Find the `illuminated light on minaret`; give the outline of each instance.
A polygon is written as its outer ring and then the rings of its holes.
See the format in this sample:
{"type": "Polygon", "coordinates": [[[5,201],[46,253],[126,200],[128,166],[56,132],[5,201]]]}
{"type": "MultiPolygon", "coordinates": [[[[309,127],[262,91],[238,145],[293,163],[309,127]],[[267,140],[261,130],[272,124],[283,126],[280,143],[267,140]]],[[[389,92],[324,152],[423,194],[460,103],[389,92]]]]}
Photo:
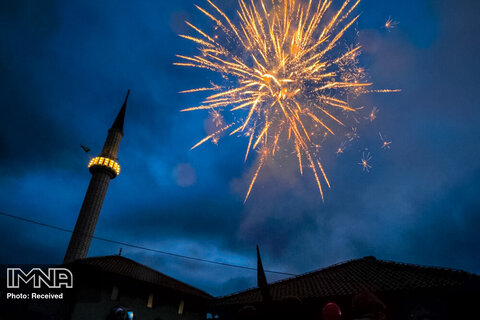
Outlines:
{"type": "Polygon", "coordinates": [[[108,135],[101,153],[98,157],[92,158],[89,163],[88,167],[92,177],[85,196],[68,248],[65,255],[64,263],[66,263],[87,257],[89,249],[103,203],[110,180],[113,179],[120,174],[120,166],[117,161],[117,156],[121,140],[123,136],[123,129],[126,107],[130,90],[128,90],[124,103],[112,126],[108,131],[108,135]]]}

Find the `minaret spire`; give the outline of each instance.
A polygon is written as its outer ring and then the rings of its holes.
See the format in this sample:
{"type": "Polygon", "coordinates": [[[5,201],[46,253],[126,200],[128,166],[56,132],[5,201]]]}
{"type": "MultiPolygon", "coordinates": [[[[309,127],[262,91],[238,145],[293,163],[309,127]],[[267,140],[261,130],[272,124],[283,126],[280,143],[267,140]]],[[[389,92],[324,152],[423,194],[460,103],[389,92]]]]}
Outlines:
{"type": "Polygon", "coordinates": [[[117,129],[121,131],[123,135],[123,130],[125,114],[127,103],[130,92],[130,90],[128,90],[123,104],[121,109],[118,114],[112,126],[112,129],[117,129]]]}
{"type": "Polygon", "coordinates": [[[120,166],[117,161],[117,157],[118,151],[123,134],[123,127],[127,102],[130,90],[128,90],[125,100],[112,126],[108,131],[108,135],[101,153],[99,156],[91,159],[88,167],[92,177],[85,196],[64,260],[64,264],[79,259],[86,258],[89,250],[99,216],[110,180],[119,175],[120,171],[120,166]]]}
{"type": "Polygon", "coordinates": [[[262,262],[258,245],[256,246],[257,258],[257,285],[260,289],[262,295],[263,301],[264,302],[270,302],[271,298],[265,273],[262,262]]]}

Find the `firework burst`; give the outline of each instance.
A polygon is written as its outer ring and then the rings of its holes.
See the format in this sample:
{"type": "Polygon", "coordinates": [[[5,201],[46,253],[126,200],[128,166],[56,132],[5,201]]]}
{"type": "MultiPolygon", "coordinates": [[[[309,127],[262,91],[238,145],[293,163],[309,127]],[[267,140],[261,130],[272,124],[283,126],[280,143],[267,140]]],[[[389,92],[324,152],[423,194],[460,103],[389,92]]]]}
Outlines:
{"type": "Polygon", "coordinates": [[[346,45],[346,33],[350,30],[356,35],[353,27],[359,16],[353,14],[360,1],[344,0],[338,10],[333,9],[332,0],[303,1],[289,0],[263,0],[247,2],[239,0],[238,24],[234,23],[216,4],[208,0],[208,7],[195,7],[214,23],[214,32],[206,32],[191,23],[186,22],[196,35],[179,35],[197,44],[200,54],[192,56],[176,55],[182,60],[175,65],[207,69],[222,75],[225,84],[183,91],[188,92],[213,92],[199,105],[181,111],[207,110],[218,118],[223,114],[222,125],[195,145],[192,149],[209,140],[216,142],[220,135],[228,134],[248,137],[245,161],[253,149],[258,153],[257,167],[251,180],[245,199],[249,196],[266,159],[273,158],[281,142],[297,156],[301,174],[304,167],[310,167],[323,200],[324,195],[323,186],[331,187],[321,161],[320,148],[327,138],[348,127],[345,123],[350,119],[361,118],[354,115],[359,112],[350,102],[362,94],[372,92],[391,92],[391,90],[369,90],[371,83],[365,81],[365,70],[357,65],[361,47],[357,44],[346,45]]]}
{"type": "Polygon", "coordinates": [[[361,160],[358,164],[362,166],[363,170],[364,171],[369,172],[369,171],[372,167],[370,164],[372,157],[369,152],[366,155],[363,151],[361,160]]]}
{"type": "Polygon", "coordinates": [[[386,140],[386,137],[385,137],[379,132],[380,139],[382,142],[381,148],[385,150],[390,149],[391,147],[392,141],[390,141],[386,140]]]}
{"type": "Polygon", "coordinates": [[[396,28],[396,26],[400,23],[396,21],[394,21],[390,16],[385,23],[384,26],[385,29],[390,32],[392,29],[396,28]]]}

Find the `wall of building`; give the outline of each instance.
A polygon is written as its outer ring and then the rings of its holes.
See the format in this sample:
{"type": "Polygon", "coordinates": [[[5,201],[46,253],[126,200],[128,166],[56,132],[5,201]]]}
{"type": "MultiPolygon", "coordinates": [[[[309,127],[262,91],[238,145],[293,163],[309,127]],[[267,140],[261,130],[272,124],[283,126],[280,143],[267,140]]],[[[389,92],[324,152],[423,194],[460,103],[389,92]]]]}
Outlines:
{"type": "Polygon", "coordinates": [[[72,305],[71,314],[71,320],[102,319],[106,319],[111,309],[117,306],[121,306],[132,310],[138,320],[197,320],[206,318],[204,310],[205,304],[191,299],[190,297],[184,297],[179,293],[174,292],[147,284],[140,281],[125,279],[121,277],[103,277],[100,279],[95,279],[83,280],[77,288],[77,292],[72,305]],[[112,300],[112,293],[114,286],[118,288],[118,295],[116,299],[112,300]],[[183,314],[178,314],[179,304],[183,299],[184,303],[183,314]],[[153,297],[152,307],[146,307],[151,293],[153,297]]]}

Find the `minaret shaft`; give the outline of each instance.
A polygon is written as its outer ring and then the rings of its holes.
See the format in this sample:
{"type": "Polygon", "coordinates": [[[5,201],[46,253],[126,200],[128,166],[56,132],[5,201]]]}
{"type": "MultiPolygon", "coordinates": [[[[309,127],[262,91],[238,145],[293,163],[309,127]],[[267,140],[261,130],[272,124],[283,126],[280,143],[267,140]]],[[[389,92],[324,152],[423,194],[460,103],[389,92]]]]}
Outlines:
{"type": "Polygon", "coordinates": [[[117,156],[120,144],[120,142],[123,136],[122,132],[117,129],[113,128],[112,127],[109,131],[108,135],[103,148],[100,156],[109,158],[115,160],[117,160],[117,156]]]}
{"type": "Polygon", "coordinates": [[[79,259],[86,258],[88,253],[89,249],[104,200],[111,177],[111,175],[107,172],[97,172],[93,174],[86,193],[70,242],[64,259],[64,263],[70,262],[79,259]]]}
{"type": "Polygon", "coordinates": [[[92,158],[90,162],[89,167],[92,177],[85,196],[64,260],[64,264],[79,259],[86,258],[88,253],[89,249],[100,213],[106,194],[110,180],[116,177],[120,171],[120,167],[117,162],[117,156],[121,140],[123,136],[123,125],[127,100],[129,91],[124,103],[112,126],[108,131],[108,135],[101,153],[99,157],[92,158]]]}

